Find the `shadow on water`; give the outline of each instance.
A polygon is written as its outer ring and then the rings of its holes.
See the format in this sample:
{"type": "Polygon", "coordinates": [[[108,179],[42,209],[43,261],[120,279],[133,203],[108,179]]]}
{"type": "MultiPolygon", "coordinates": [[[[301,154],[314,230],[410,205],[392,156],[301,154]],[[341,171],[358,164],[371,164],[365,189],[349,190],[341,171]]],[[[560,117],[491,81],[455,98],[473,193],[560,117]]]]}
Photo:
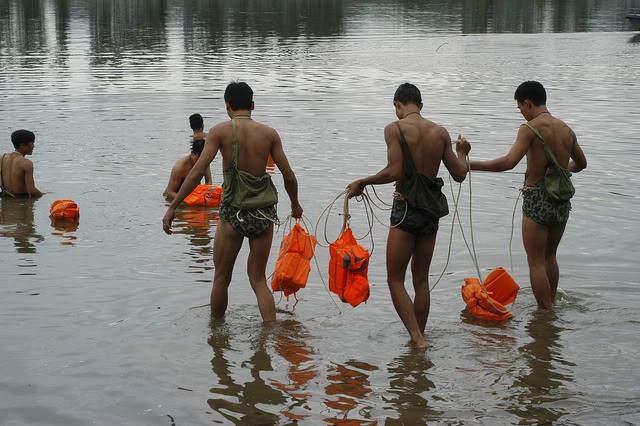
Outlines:
{"type": "Polygon", "coordinates": [[[36,244],[44,241],[44,237],[36,232],[34,220],[34,207],[38,200],[27,198],[5,198],[0,200],[0,237],[13,239],[15,248],[18,253],[36,253],[36,244]]]}
{"type": "Polygon", "coordinates": [[[529,423],[542,424],[555,424],[563,415],[571,413],[570,409],[565,410],[561,408],[563,400],[575,399],[578,395],[573,392],[569,393],[567,384],[574,381],[572,373],[575,364],[565,359],[562,354],[561,336],[563,329],[557,325],[559,319],[555,311],[536,310],[532,315],[531,319],[525,328],[527,333],[532,340],[518,349],[528,368],[523,370],[523,374],[515,378],[510,394],[506,399],[511,402],[511,406],[506,409],[522,419],[529,419],[529,423]]]}
{"type": "Polygon", "coordinates": [[[374,407],[367,399],[372,390],[368,372],[378,370],[378,367],[353,359],[341,364],[335,364],[330,367],[327,376],[328,383],[325,387],[325,397],[324,404],[336,413],[331,417],[324,416],[324,421],[328,424],[338,424],[343,421],[352,424],[377,424],[371,413],[374,407]]]}

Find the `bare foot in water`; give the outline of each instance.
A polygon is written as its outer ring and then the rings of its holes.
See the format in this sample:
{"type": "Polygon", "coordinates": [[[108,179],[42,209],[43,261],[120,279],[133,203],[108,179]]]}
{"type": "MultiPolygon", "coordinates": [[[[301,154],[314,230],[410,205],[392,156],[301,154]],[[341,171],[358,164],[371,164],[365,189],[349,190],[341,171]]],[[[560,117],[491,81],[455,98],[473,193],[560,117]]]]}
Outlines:
{"type": "Polygon", "coordinates": [[[424,338],[422,338],[417,341],[411,340],[411,342],[410,343],[413,348],[420,349],[424,349],[428,347],[428,345],[424,338]]]}

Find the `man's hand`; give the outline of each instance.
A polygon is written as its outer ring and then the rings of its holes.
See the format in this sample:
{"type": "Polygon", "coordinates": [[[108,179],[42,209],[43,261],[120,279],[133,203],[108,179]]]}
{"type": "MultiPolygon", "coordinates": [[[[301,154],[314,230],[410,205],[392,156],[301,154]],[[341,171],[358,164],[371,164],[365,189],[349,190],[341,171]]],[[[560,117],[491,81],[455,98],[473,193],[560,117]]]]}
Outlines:
{"type": "Polygon", "coordinates": [[[461,152],[465,155],[466,155],[470,152],[471,146],[469,142],[465,138],[458,134],[458,138],[456,142],[456,152],[460,153],[461,152]]]}
{"type": "Polygon", "coordinates": [[[291,216],[295,219],[299,219],[302,217],[303,211],[303,210],[299,203],[294,204],[296,205],[292,205],[292,207],[291,216]]]}
{"type": "Polygon", "coordinates": [[[169,207],[162,220],[163,228],[164,232],[170,235],[172,234],[171,225],[173,220],[175,216],[175,209],[171,207],[169,207]]]}
{"type": "Polygon", "coordinates": [[[350,199],[356,196],[360,196],[363,193],[365,186],[362,182],[362,180],[356,180],[348,185],[347,187],[348,193],[348,198],[350,199]]]}

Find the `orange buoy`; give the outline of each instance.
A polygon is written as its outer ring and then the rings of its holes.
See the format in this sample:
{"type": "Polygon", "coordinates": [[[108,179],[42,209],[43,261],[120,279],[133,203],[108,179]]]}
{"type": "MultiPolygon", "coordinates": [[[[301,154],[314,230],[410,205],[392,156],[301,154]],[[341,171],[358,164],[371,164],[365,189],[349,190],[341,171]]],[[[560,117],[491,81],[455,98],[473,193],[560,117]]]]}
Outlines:
{"type": "Polygon", "coordinates": [[[210,207],[216,207],[220,206],[223,189],[221,186],[205,184],[200,184],[183,200],[190,205],[200,205],[210,207]]]}
{"type": "Polygon", "coordinates": [[[351,304],[354,308],[368,299],[370,292],[369,282],[367,277],[370,254],[365,248],[358,244],[352,232],[350,227],[347,227],[336,241],[330,245],[329,282],[329,290],[339,296],[342,301],[351,304]]]}
{"type": "Polygon", "coordinates": [[[469,311],[478,318],[488,320],[494,320],[498,321],[512,318],[512,315],[505,306],[514,302],[520,287],[507,272],[504,268],[495,268],[485,279],[483,288],[478,278],[464,278],[465,284],[461,290],[462,297],[466,304],[469,311]]]}
{"type": "Polygon", "coordinates": [[[50,213],[50,218],[53,220],[62,220],[75,221],[79,220],[79,208],[76,203],[72,200],[56,200],[51,204],[50,213]]]}
{"type": "Polygon", "coordinates": [[[292,294],[297,298],[295,294],[298,290],[305,287],[307,282],[310,269],[310,261],[313,256],[316,244],[316,237],[310,234],[298,223],[296,223],[289,234],[285,235],[281,244],[280,251],[271,283],[271,287],[274,292],[282,290],[287,298],[292,294]]]}

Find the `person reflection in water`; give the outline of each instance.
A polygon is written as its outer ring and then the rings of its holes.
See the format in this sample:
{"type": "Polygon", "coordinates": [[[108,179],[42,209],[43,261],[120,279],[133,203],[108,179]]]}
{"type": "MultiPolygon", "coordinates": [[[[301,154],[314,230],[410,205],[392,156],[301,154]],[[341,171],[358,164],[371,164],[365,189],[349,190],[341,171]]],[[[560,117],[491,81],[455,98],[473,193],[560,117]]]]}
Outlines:
{"type": "MultiPolygon", "coordinates": [[[[261,376],[266,371],[273,371],[271,356],[267,350],[267,343],[270,339],[270,328],[261,329],[256,340],[250,342],[254,354],[248,360],[238,362],[238,358],[247,351],[232,347],[232,339],[234,333],[223,323],[213,318],[211,322],[211,336],[207,340],[213,351],[213,356],[211,360],[212,370],[217,380],[217,384],[210,389],[212,395],[207,402],[212,409],[231,423],[244,425],[255,424],[278,424],[279,416],[257,407],[266,406],[280,407],[286,403],[286,399],[283,393],[267,384],[261,376]],[[253,380],[247,383],[247,372],[253,380]],[[235,377],[233,372],[237,372],[239,376],[235,377]]],[[[237,334],[238,340],[246,340],[246,334],[237,334]]],[[[239,346],[244,342],[236,342],[239,346]]]]}
{"type": "Polygon", "coordinates": [[[526,328],[527,333],[531,338],[530,342],[522,346],[519,351],[528,368],[522,368],[522,374],[516,378],[511,388],[508,399],[513,403],[507,410],[521,418],[526,418],[532,424],[555,424],[564,414],[570,414],[570,409],[565,412],[561,409],[563,405],[562,401],[576,398],[575,390],[570,390],[569,383],[574,381],[572,372],[576,364],[563,357],[560,344],[562,328],[557,326],[558,318],[555,311],[535,310],[526,328]]]}
{"type": "Polygon", "coordinates": [[[16,130],[11,135],[11,140],[15,150],[12,152],[3,154],[0,158],[0,197],[39,197],[44,194],[36,188],[34,180],[33,163],[25,156],[33,154],[35,143],[35,134],[27,130],[16,130]]]}
{"type": "Polygon", "coordinates": [[[36,243],[44,242],[44,237],[36,233],[34,221],[34,206],[35,200],[31,199],[3,199],[0,203],[0,237],[9,238],[14,239],[15,248],[18,253],[36,253],[36,243]]]}

